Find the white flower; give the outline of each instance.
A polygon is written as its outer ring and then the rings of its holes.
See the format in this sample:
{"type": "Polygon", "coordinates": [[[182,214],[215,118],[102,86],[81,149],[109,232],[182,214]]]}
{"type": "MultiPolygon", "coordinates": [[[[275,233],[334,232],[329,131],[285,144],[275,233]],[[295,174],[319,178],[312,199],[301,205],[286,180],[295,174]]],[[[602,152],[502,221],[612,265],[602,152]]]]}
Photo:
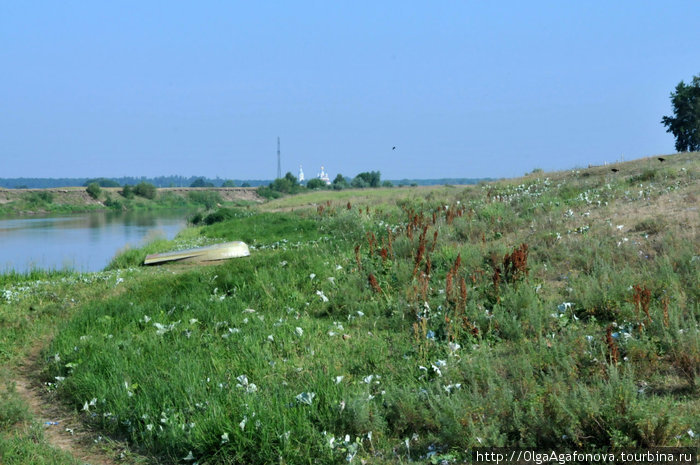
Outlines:
{"type": "Polygon", "coordinates": [[[300,403],[311,405],[313,400],[316,395],[314,392],[302,392],[296,396],[296,400],[300,403]]]}
{"type": "Polygon", "coordinates": [[[369,375],[363,378],[364,383],[369,384],[371,383],[374,377],[374,375],[369,375]]]}
{"type": "Polygon", "coordinates": [[[154,426],[153,424],[147,424],[146,427],[148,431],[152,431],[154,426]]]}
{"type": "Polygon", "coordinates": [[[336,376],[335,379],[335,383],[338,384],[344,379],[344,376],[336,376]]]}
{"type": "Polygon", "coordinates": [[[333,277],[328,277],[327,279],[331,284],[335,284],[335,278],[333,277]]]}
{"type": "Polygon", "coordinates": [[[616,228],[618,230],[622,230],[624,227],[624,225],[617,225],[616,228]]]}
{"type": "Polygon", "coordinates": [[[693,430],[691,429],[690,428],[687,432],[688,435],[692,438],[696,437],[695,436],[695,434],[693,430]]]}
{"type": "Polygon", "coordinates": [[[300,338],[303,334],[303,329],[300,327],[296,327],[295,330],[295,332],[300,338]]]}
{"type": "Polygon", "coordinates": [[[340,265],[336,265],[336,270],[341,270],[344,268],[340,265]]]}
{"type": "Polygon", "coordinates": [[[315,273],[311,273],[309,276],[309,277],[312,281],[316,276],[316,274],[315,273]]]}
{"type": "Polygon", "coordinates": [[[229,442],[229,437],[227,432],[226,432],[221,435],[221,444],[223,444],[229,442]]]}
{"type": "Polygon", "coordinates": [[[255,313],[256,311],[254,309],[248,308],[243,310],[244,313],[255,313]]]}
{"type": "Polygon", "coordinates": [[[274,338],[273,335],[269,335],[267,338],[270,342],[274,342],[274,338]]]}
{"type": "Polygon", "coordinates": [[[323,302],[327,302],[330,300],[324,295],[323,291],[319,290],[317,290],[316,293],[321,299],[323,302]]]}
{"type": "Polygon", "coordinates": [[[244,430],[247,420],[247,418],[245,415],[243,419],[239,424],[239,426],[241,430],[244,430]]]}
{"type": "Polygon", "coordinates": [[[182,459],[186,461],[191,461],[195,460],[195,458],[191,450],[190,450],[187,456],[182,459]]]}

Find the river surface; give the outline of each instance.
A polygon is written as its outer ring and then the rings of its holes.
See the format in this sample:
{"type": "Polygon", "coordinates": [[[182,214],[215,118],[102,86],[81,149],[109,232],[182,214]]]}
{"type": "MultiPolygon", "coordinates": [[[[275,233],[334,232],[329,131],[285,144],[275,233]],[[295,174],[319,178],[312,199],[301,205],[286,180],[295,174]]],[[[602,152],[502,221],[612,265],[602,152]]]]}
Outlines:
{"type": "Polygon", "coordinates": [[[67,269],[84,272],[101,271],[119,250],[127,246],[136,247],[153,238],[164,237],[171,239],[186,226],[187,211],[179,211],[131,212],[96,212],[57,216],[38,216],[15,218],[0,218],[0,273],[10,271],[25,272],[32,269],[58,270],[67,269]]]}

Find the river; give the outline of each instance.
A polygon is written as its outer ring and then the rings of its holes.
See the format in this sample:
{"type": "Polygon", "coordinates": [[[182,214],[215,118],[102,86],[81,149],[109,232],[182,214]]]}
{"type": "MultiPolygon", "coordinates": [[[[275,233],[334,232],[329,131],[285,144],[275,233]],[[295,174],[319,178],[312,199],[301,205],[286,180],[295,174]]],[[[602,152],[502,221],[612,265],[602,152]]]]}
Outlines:
{"type": "Polygon", "coordinates": [[[76,271],[89,272],[102,270],[117,253],[126,246],[139,246],[148,240],[159,236],[171,239],[186,225],[187,211],[158,211],[154,212],[132,211],[130,212],[97,212],[56,216],[0,218],[0,273],[10,271],[25,272],[35,268],[49,270],[71,269],[76,271]]]}

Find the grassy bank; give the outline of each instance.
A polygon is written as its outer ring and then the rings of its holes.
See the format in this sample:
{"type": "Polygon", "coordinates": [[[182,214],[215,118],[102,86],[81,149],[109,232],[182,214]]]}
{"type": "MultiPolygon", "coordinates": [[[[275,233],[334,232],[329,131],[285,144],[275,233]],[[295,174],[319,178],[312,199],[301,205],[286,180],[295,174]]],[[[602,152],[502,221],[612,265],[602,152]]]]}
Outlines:
{"type": "MultiPolygon", "coordinates": [[[[650,159],[622,164],[617,174],[604,167],[545,174],[477,186],[382,190],[378,193],[325,192],[278,200],[265,206],[278,211],[231,210],[211,225],[190,229],[180,241],[247,240],[252,256],[209,267],[136,268],[146,250],[115,258],[122,282],[109,273],[104,286],[120,286],[123,292],[100,292],[100,300],[85,299],[59,314],[65,316],[43,356],[45,379],[58,396],[90,425],[168,463],[390,463],[465,460],[469,448],[477,446],[518,446],[545,449],[607,450],[634,447],[699,445],[700,269],[697,154],[670,156],[663,164],[650,159]]],[[[22,316],[0,296],[1,323],[22,316]]],[[[30,335],[7,340],[8,351],[33,339],[30,335]]],[[[21,285],[16,276],[4,279],[3,287],[21,285]]],[[[169,248],[166,242],[153,245],[152,250],[169,248]]]]}
{"type": "Polygon", "coordinates": [[[89,195],[85,188],[62,188],[58,189],[0,189],[0,217],[36,214],[59,214],[111,210],[120,211],[178,209],[211,209],[221,205],[242,207],[256,205],[260,200],[253,189],[235,188],[204,189],[198,188],[171,188],[153,189],[152,197],[145,197],[129,193],[125,195],[122,188],[102,188],[96,197],[89,195]]]}

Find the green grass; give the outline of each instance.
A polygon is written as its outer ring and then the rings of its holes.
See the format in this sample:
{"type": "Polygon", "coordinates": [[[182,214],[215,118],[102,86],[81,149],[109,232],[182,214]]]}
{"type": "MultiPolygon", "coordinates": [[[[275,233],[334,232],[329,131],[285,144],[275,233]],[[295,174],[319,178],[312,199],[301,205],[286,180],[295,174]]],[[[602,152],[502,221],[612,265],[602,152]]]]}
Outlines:
{"type": "MultiPolygon", "coordinates": [[[[211,225],[188,229],[175,242],[160,241],[116,258],[110,267],[123,269],[122,292],[103,293],[103,299],[82,301],[59,326],[44,355],[47,381],[66,378],[54,386],[64,402],[97,428],[167,462],[182,462],[189,454],[205,463],[386,463],[409,462],[430,463],[438,458],[466,459],[468,449],[477,446],[517,446],[541,449],[612,450],[658,446],[698,446],[700,351],[700,259],[698,255],[698,214],[687,213],[698,191],[698,162],[681,155],[672,157],[650,178],[647,161],[631,163],[620,177],[598,168],[551,174],[537,173],[525,178],[465,188],[406,189],[321,192],[274,200],[264,207],[286,211],[226,210],[211,225]],[[251,244],[252,256],[207,267],[135,268],[147,252],[224,240],[243,240],[251,244]]],[[[8,418],[21,417],[22,410],[10,402],[6,408],[8,418]]],[[[7,308],[5,328],[22,318],[7,308]]],[[[7,350],[32,338],[18,335],[8,342],[7,350]]],[[[24,285],[17,275],[2,284],[24,285]]],[[[104,286],[113,286],[117,279],[111,274],[104,286]]],[[[36,308],[53,308],[47,301],[36,308]]]]}

